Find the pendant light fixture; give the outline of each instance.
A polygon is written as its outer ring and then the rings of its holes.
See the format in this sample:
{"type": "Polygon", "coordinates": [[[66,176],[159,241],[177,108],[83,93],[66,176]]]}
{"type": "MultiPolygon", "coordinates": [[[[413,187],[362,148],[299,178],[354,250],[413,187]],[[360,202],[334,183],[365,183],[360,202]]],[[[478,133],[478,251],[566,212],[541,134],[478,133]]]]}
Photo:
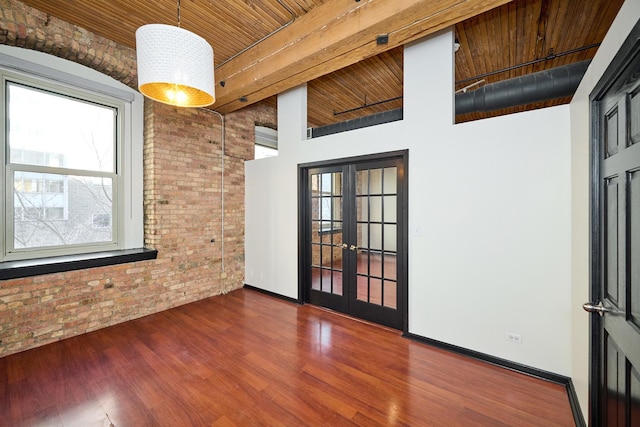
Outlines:
{"type": "Polygon", "coordinates": [[[149,24],[139,27],[136,32],[136,46],[138,77],[138,88],[142,94],[154,100],[170,105],[182,107],[203,107],[215,103],[213,48],[205,39],[180,27],[180,0],[178,0],[178,26],[159,24],[149,24]]]}

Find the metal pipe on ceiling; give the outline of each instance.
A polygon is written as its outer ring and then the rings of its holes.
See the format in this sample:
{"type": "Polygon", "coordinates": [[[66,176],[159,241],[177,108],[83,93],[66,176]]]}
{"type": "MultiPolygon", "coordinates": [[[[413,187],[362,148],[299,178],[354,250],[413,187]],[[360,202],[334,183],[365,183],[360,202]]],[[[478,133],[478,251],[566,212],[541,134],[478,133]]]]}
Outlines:
{"type": "Polygon", "coordinates": [[[485,112],[535,103],[573,95],[592,60],[587,60],[534,73],[486,85],[476,90],[455,95],[455,115],[479,112],[485,112]]]}
{"type": "Polygon", "coordinates": [[[558,58],[583,51],[599,47],[601,43],[596,43],[558,53],[555,53],[552,49],[546,57],[537,59],[496,70],[460,80],[455,82],[456,85],[465,83],[502,73],[517,69],[558,58]]]}
{"type": "MultiPolygon", "coordinates": [[[[490,84],[476,90],[455,94],[455,115],[492,111],[556,99],[573,95],[586,71],[591,60],[579,62],[490,84]]],[[[393,116],[395,120],[402,118],[402,108],[366,116],[367,120],[355,119],[315,128],[312,132],[313,137],[326,135],[389,122],[388,117],[393,116]]],[[[399,99],[403,97],[399,97],[379,102],[385,102],[399,99]]]]}
{"type": "MultiPolygon", "coordinates": [[[[555,99],[573,95],[591,60],[583,61],[530,74],[486,85],[478,89],[455,94],[455,115],[491,111],[555,99]]],[[[352,112],[384,103],[402,99],[403,95],[346,110],[333,112],[334,116],[352,112]]]]}

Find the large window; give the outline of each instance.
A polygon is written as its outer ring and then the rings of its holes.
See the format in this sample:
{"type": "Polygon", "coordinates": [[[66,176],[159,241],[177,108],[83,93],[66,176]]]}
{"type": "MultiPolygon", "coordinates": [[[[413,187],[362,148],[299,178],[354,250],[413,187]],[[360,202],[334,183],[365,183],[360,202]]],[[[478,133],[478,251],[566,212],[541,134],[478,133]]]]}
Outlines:
{"type": "MultiPolygon", "coordinates": [[[[109,87],[96,83],[100,90],[73,86],[57,78],[42,78],[42,68],[35,76],[18,69],[0,69],[2,121],[2,193],[1,236],[2,251],[0,261],[6,261],[142,247],[141,152],[141,133],[134,137],[132,102],[109,94],[109,87]]],[[[85,86],[92,84],[80,79],[85,86]]]]}

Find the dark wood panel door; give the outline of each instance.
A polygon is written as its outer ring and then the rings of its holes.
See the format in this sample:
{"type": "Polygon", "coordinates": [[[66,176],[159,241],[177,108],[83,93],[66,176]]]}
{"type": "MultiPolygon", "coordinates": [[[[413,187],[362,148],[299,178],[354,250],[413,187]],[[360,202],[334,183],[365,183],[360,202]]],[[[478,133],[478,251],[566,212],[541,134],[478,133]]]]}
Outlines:
{"type": "Polygon", "coordinates": [[[406,239],[403,239],[406,221],[404,205],[405,165],[402,157],[397,157],[309,168],[304,172],[305,202],[302,276],[305,301],[364,319],[399,329],[403,328],[405,316],[406,280],[406,239]]]}
{"type": "Polygon", "coordinates": [[[593,301],[584,308],[593,312],[592,373],[592,424],[606,426],[640,426],[640,54],[637,47],[611,84],[594,104],[595,134],[597,138],[593,154],[595,162],[594,189],[595,214],[594,245],[595,251],[593,301]]]}

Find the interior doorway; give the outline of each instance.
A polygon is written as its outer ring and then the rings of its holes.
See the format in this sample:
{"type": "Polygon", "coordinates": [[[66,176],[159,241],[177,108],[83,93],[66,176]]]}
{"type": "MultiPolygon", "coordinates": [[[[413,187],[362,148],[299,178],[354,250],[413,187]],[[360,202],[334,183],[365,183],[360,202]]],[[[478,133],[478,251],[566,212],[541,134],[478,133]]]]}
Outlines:
{"type": "Polygon", "coordinates": [[[300,290],[303,301],[335,310],[353,316],[402,330],[406,328],[407,268],[407,152],[398,152],[300,166],[301,191],[300,198],[301,225],[300,290]]]}

